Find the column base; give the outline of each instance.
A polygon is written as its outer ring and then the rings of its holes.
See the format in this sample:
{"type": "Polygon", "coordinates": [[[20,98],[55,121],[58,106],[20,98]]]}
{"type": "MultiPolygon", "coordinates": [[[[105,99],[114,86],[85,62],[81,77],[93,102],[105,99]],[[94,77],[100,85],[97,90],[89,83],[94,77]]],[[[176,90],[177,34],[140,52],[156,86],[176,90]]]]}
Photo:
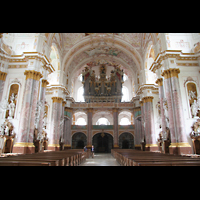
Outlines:
{"type": "Polygon", "coordinates": [[[190,143],[171,143],[171,145],[169,147],[169,153],[172,154],[178,155],[185,154],[192,154],[192,147],[188,144],[190,143]]]}
{"type": "Polygon", "coordinates": [[[49,145],[48,146],[48,150],[55,151],[60,151],[60,145],[58,144],[51,144],[49,145]]]}
{"type": "Polygon", "coordinates": [[[119,145],[115,145],[114,144],[113,149],[119,149],[119,145]]]}
{"type": "Polygon", "coordinates": [[[64,145],[64,150],[69,149],[71,149],[71,145],[64,145]]]}
{"type": "Polygon", "coordinates": [[[26,143],[20,142],[22,143],[16,143],[13,147],[13,151],[11,152],[15,153],[30,154],[35,153],[35,145],[34,147],[33,143],[26,143]]]}
{"type": "Polygon", "coordinates": [[[137,150],[141,150],[141,145],[135,145],[135,149],[137,150]]]}
{"type": "Polygon", "coordinates": [[[158,151],[159,149],[157,144],[146,144],[145,147],[145,151],[158,151]]]}

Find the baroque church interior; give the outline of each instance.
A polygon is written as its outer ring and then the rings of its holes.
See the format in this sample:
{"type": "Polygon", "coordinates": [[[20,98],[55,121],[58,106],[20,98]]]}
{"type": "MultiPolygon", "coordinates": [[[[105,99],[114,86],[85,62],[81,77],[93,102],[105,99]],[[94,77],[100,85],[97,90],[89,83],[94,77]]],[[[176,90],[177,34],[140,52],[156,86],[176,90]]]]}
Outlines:
{"type": "Polygon", "coordinates": [[[199,149],[198,143],[193,141],[199,136],[200,96],[199,90],[200,86],[199,74],[200,56],[200,33],[195,33],[0,33],[0,113],[1,135],[0,148],[2,153],[7,152],[31,154],[39,150],[36,141],[48,141],[40,148],[57,151],[62,144],[62,149],[82,149],[85,145],[89,150],[93,144],[96,153],[110,153],[112,149],[141,149],[147,151],[160,151],[172,154],[187,154],[198,153],[199,149]],[[6,147],[4,135],[12,138],[6,147]]]}

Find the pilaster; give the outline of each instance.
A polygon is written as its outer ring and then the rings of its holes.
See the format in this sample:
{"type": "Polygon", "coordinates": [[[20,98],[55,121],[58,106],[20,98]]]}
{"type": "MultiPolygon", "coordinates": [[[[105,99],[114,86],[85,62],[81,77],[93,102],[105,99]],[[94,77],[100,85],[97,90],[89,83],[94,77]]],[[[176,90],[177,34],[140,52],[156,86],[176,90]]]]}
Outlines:
{"type": "Polygon", "coordinates": [[[93,109],[92,108],[88,108],[87,113],[87,119],[88,123],[87,130],[87,148],[91,148],[92,144],[92,123],[93,109]]]}

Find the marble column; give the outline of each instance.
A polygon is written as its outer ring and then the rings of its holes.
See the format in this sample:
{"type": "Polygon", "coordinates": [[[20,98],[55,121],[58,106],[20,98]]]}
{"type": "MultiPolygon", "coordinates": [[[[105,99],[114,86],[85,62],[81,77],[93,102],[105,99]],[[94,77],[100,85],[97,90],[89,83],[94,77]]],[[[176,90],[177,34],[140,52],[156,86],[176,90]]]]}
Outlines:
{"type": "Polygon", "coordinates": [[[1,102],[2,98],[4,87],[5,82],[7,74],[8,73],[2,72],[0,70],[0,100],[1,102]]]}
{"type": "Polygon", "coordinates": [[[87,123],[88,121],[87,126],[87,148],[91,148],[92,144],[92,123],[93,109],[91,108],[90,107],[87,111],[87,123]]]}
{"type": "Polygon", "coordinates": [[[42,74],[33,70],[26,70],[23,75],[26,75],[26,79],[25,86],[22,103],[22,109],[20,119],[19,128],[19,132],[17,136],[17,141],[14,146],[13,148],[13,152],[16,153],[34,153],[35,149],[34,145],[33,144],[34,126],[35,118],[35,114],[37,102],[38,93],[39,83],[40,78],[42,78],[42,74]]]}
{"type": "Polygon", "coordinates": [[[183,109],[181,98],[180,87],[179,82],[178,75],[180,72],[180,70],[176,68],[169,68],[171,69],[163,70],[165,71],[161,74],[164,78],[165,95],[167,99],[168,110],[169,120],[169,125],[171,140],[171,144],[169,148],[171,154],[191,153],[192,151],[190,145],[188,144],[184,128],[184,124],[183,109]]]}
{"type": "Polygon", "coordinates": [[[38,131],[38,132],[42,133],[43,129],[42,130],[43,126],[44,111],[45,97],[46,87],[49,83],[47,80],[43,79],[42,82],[41,92],[40,95],[40,100],[38,101],[42,102],[43,106],[42,105],[43,109],[40,110],[39,120],[38,131]]]}
{"type": "MultiPolygon", "coordinates": [[[[140,145],[142,138],[142,132],[141,127],[142,129],[141,124],[141,116],[135,119],[134,117],[135,127],[135,132],[134,130],[135,136],[134,140],[135,146],[135,148],[140,149],[141,145],[140,145]]],[[[133,114],[135,118],[135,113],[142,110],[140,109],[142,108],[134,108],[133,114]]]]}
{"type": "Polygon", "coordinates": [[[59,147],[60,131],[60,123],[62,111],[62,106],[63,98],[57,97],[52,97],[52,115],[51,126],[50,137],[48,149],[50,150],[54,150],[55,151],[59,150],[60,145],[59,147]]]}
{"type": "Polygon", "coordinates": [[[138,102],[140,103],[141,109],[141,135],[140,138],[141,136],[140,144],[141,142],[144,138],[145,134],[144,125],[143,127],[144,121],[144,102],[142,101],[138,102]]]}
{"type": "Polygon", "coordinates": [[[64,136],[65,146],[64,144],[65,149],[71,149],[71,133],[72,117],[72,108],[67,107],[65,108],[64,109],[64,113],[66,113],[65,115],[64,130],[64,136]]]}
{"type": "Polygon", "coordinates": [[[114,148],[119,148],[119,141],[118,126],[118,110],[119,109],[115,108],[113,110],[113,118],[114,132],[114,148]]]}
{"type": "Polygon", "coordinates": [[[166,128],[166,122],[164,112],[163,102],[164,98],[164,89],[163,82],[163,78],[159,78],[161,79],[157,79],[156,83],[158,84],[159,88],[159,95],[160,103],[161,117],[161,121],[162,131],[164,132],[166,128]]]}
{"type": "Polygon", "coordinates": [[[155,137],[155,130],[154,123],[153,106],[153,97],[151,96],[146,96],[148,97],[144,97],[142,100],[144,103],[144,112],[145,128],[145,132],[146,146],[146,150],[155,150],[153,149],[157,148],[155,137]]]}

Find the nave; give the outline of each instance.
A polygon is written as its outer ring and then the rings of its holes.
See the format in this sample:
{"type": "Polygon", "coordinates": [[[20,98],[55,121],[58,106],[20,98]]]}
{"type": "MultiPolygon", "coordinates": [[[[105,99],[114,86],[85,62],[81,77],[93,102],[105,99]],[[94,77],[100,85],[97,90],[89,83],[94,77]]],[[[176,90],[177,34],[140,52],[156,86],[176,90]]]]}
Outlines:
{"type": "Polygon", "coordinates": [[[113,156],[109,153],[95,153],[94,158],[91,157],[86,159],[83,163],[80,164],[80,166],[120,166],[120,165],[113,156]]]}

